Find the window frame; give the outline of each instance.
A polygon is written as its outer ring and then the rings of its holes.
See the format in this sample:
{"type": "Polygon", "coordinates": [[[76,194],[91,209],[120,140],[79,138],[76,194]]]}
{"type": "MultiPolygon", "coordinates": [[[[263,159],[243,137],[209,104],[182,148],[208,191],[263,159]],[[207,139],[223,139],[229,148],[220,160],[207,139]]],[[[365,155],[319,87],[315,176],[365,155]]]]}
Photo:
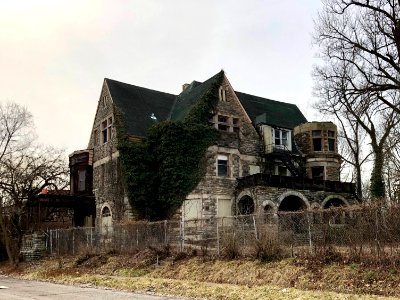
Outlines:
{"type": "Polygon", "coordinates": [[[217,177],[225,178],[229,178],[230,176],[230,159],[229,154],[222,153],[218,153],[217,155],[216,164],[216,173],[217,177]],[[226,172],[220,173],[220,166],[224,167],[226,172]],[[223,164],[219,162],[224,162],[223,164]]]}
{"type": "Polygon", "coordinates": [[[280,150],[286,149],[290,151],[292,150],[291,139],[291,130],[282,128],[277,128],[273,127],[272,130],[272,135],[273,145],[275,149],[282,149],[280,150]],[[286,134],[286,138],[284,140],[283,136],[283,132],[284,133],[286,134]],[[279,144],[275,143],[279,140],[279,144]],[[285,143],[282,141],[286,141],[285,143]],[[278,133],[278,137],[277,135],[278,133]]]}
{"type": "Polygon", "coordinates": [[[328,151],[335,152],[336,150],[335,142],[336,140],[335,136],[335,132],[330,130],[329,129],[327,133],[328,143],[328,151]]]}
{"type": "Polygon", "coordinates": [[[113,135],[112,134],[113,118],[114,117],[110,116],[106,118],[101,122],[101,143],[104,144],[108,143],[111,140],[113,135]]]}
{"type": "Polygon", "coordinates": [[[312,135],[311,133],[312,139],[313,151],[319,152],[317,151],[323,151],[322,134],[322,130],[312,130],[312,135]],[[317,146],[319,142],[319,147],[316,147],[316,144],[317,146]]]}

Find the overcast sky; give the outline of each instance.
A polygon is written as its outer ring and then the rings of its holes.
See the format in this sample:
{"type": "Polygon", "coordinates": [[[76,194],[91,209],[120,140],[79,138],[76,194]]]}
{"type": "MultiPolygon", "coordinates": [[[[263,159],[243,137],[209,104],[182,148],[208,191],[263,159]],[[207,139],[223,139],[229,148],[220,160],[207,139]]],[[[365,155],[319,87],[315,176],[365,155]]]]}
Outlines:
{"type": "Polygon", "coordinates": [[[313,21],[321,4],[319,0],[266,0],[262,1],[192,0],[117,0],[111,1],[91,0],[0,0],[0,102],[13,101],[27,107],[34,115],[37,133],[41,142],[65,149],[69,153],[75,150],[86,149],[104,77],[161,91],[178,94],[183,83],[194,80],[203,81],[223,69],[235,90],[272,99],[296,104],[310,121],[316,119],[310,107],[312,99],[312,88],[311,69],[316,60],[316,51],[311,44],[313,21]]]}

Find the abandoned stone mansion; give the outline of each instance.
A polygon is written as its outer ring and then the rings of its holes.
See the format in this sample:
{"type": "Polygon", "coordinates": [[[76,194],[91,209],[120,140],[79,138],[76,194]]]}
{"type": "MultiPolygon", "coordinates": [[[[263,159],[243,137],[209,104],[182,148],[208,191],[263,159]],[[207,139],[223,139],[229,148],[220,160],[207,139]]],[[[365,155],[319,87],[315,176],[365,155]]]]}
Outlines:
{"type": "Polygon", "coordinates": [[[116,124],[123,124],[131,140],[139,142],[146,136],[146,130],[156,122],[167,120],[181,121],[209,90],[218,78],[222,78],[217,96],[219,100],[215,110],[210,112],[208,124],[220,132],[218,140],[208,148],[206,155],[206,171],[204,177],[194,190],[188,196],[177,215],[186,220],[202,218],[206,219],[241,214],[260,214],[265,212],[289,211],[350,205],[357,202],[353,184],[340,182],[341,157],[337,148],[337,128],[332,122],[308,122],[296,105],[267,99],[234,90],[225,74],[221,76],[214,76],[203,82],[194,81],[189,84],[184,84],[180,95],[174,95],[109,79],[104,80],[87,149],[74,152],[70,156],[72,190],[83,192],[92,188],[95,199],[95,215],[85,217],[99,225],[106,225],[132,218],[133,214],[125,190],[120,155],[117,147],[118,139],[116,124]]]}

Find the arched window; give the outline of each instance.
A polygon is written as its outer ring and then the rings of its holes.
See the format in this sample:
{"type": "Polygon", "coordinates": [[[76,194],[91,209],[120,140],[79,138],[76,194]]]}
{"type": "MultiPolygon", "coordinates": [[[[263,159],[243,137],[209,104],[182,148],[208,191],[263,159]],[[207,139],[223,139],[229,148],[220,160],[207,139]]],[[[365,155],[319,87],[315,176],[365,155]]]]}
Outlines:
{"type": "Polygon", "coordinates": [[[111,212],[109,208],[106,206],[105,206],[102,211],[102,212],[101,216],[104,217],[109,217],[111,216],[111,212]]]}
{"type": "Polygon", "coordinates": [[[255,206],[254,208],[254,203],[253,199],[249,196],[246,195],[241,198],[238,203],[238,211],[239,215],[247,215],[254,214],[255,206]]]}

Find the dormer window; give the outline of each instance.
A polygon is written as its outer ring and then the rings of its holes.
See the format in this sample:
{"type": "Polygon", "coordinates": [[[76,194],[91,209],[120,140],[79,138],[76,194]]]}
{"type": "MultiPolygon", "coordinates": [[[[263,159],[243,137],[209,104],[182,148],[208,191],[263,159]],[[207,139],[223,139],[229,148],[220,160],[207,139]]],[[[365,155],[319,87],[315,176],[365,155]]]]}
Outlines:
{"type": "Polygon", "coordinates": [[[276,128],[272,129],[274,144],[275,149],[291,150],[291,148],[290,131],[288,130],[276,128]]]}
{"type": "Polygon", "coordinates": [[[219,89],[219,100],[222,101],[226,101],[226,90],[225,88],[221,86],[219,89]]]}

